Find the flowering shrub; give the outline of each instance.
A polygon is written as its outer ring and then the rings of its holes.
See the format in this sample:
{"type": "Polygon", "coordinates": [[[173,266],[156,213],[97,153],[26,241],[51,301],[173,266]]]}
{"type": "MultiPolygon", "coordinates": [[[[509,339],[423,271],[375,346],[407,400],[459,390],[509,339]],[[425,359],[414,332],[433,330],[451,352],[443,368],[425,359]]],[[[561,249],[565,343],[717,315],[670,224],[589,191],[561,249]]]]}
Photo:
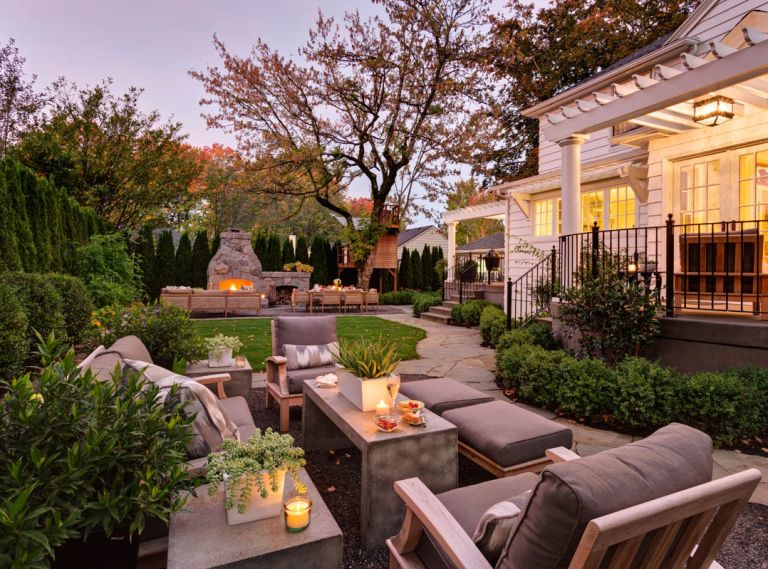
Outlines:
{"type": "Polygon", "coordinates": [[[220,333],[216,335],[205,339],[204,342],[205,348],[210,351],[229,348],[236,352],[240,350],[243,346],[242,341],[236,336],[226,336],[220,333]]]}
{"type": "Polygon", "coordinates": [[[172,368],[175,360],[189,362],[202,357],[204,353],[202,340],[196,335],[188,312],[180,307],[164,303],[147,304],[135,303],[124,307],[107,306],[94,312],[91,321],[91,326],[86,332],[86,342],[92,349],[100,344],[108,346],[118,339],[128,335],[134,335],[140,338],[147,348],[155,363],[167,368],[172,368]]]}
{"type": "Polygon", "coordinates": [[[314,267],[310,265],[303,263],[300,260],[295,262],[289,263],[283,265],[283,271],[288,272],[294,272],[311,273],[314,271],[314,267]]]}

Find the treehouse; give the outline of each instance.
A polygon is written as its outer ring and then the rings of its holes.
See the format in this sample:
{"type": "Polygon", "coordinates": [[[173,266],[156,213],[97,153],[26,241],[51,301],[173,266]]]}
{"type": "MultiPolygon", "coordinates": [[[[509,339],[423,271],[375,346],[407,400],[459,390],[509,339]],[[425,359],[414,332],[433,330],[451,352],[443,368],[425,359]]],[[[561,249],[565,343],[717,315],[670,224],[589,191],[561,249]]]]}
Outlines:
{"type": "MultiPolygon", "coordinates": [[[[397,252],[401,213],[399,206],[384,206],[377,221],[386,228],[386,232],[377,243],[371,255],[373,262],[373,269],[380,269],[387,270],[394,276],[396,289],[398,261],[397,252]]],[[[336,247],[337,255],[337,267],[339,272],[348,268],[352,269],[356,267],[348,245],[339,243],[336,247]]]]}

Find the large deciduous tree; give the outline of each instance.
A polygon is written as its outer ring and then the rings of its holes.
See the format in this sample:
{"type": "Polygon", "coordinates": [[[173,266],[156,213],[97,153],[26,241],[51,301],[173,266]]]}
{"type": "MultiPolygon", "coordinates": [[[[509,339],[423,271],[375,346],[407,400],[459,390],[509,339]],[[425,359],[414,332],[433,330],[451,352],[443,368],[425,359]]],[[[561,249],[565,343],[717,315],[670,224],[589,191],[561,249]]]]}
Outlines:
{"type": "Polygon", "coordinates": [[[283,56],[259,40],[247,58],[231,53],[217,37],[214,41],[221,58],[221,66],[190,73],[202,82],[209,96],[201,102],[209,107],[207,118],[210,126],[229,129],[237,135],[241,152],[253,160],[254,190],[274,197],[314,200],[346,221],[345,238],[352,243],[360,286],[367,287],[373,268],[369,255],[381,234],[380,219],[387,203],[398,203],[403,209],[411,205],[415,186],[420,186],[433,199],[442,188],[441,182],[456,172],[455,164],[470,161],[489,121],[473,102],[483,87],[483,72],[475,63],[483,35],[477,32],[486,22],[488,0],[373,0],[383,8],[383,16],[364,20],[357,12],[347,13],[341,25],[320,14],[306,44],[295,58],[283,56]],[[354,179],[366,185],[373,207],[367,219],[356,222],[341,198],[354,179]]]}
{"type": "Polygon", "coordinates": [[[537,174],[538,121],[524,117],[522,111],[590,77],[599,71],[679,27],[693,8],[698,4],[699,0],[556,0],[539,9],[533,4],[518,0],[510,0],[501,16],[494,18],[490,60],[502,85],[499,100],[504,131],[503,142],[489,158],[492,163],[491,178],[497,180],[509,180],[537,174]]]}
{"type": "Polygon", "coordinates": [[[118,227],[135,226],[148,217],[162,215],[169,210],[181,209],[179,203],[187,197],[190,185],[200,169],[192,148],[185,144],[180,123],[162,123],[158,111],[146,113],[140,109],[139,99],[142,91],[133,87],[120,96],[111,93],[111,81],[106,81],[94,87],[78,88],[59,79],[50,89],[50,102],[45,111],[36,117],[34,126],[22,135],[18,151],[22,161],[38,172],[51,177],[82,204],[90,206],[100,215],[118,227]]]}
{"type": "Polygon", "coordinates": [[[34,116],[38,112],[45,102],[44,96],[35,92],[34,88],[35,76],[27,78],[23,69],[25,59],[21,57],[13,39],[10,39],[8,43],[0,46],[0,158],[4,156],[9,146],[17,141],[19,133],[26,129],[34,116]]]}

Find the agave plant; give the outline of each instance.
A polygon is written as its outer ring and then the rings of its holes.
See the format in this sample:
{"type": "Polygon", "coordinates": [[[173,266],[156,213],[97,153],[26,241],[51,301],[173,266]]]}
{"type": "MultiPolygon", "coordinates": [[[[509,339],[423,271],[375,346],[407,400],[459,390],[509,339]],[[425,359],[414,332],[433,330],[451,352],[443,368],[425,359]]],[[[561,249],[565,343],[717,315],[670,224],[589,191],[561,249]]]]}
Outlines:
{"type": "Polygon", "coordinates": [[[381,338],[377,339],[361,339],[353,341],[340,340],[338,350],[337,362],[346,370],[356,375],[362,379],[373,379],[390,376],[400,359],[397,354],[395,344],[383,342],[381,338]]]}

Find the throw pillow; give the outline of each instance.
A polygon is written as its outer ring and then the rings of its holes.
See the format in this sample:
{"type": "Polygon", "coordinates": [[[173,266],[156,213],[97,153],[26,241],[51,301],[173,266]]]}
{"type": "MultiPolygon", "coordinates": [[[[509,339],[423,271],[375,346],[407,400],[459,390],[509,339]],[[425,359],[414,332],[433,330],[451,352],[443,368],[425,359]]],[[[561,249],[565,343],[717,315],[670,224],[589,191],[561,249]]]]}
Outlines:
{"type": "Polygon", "coordinates": [[[123,361],[125,365],[124,372],[131,371],[139,372],[149,381],[154,383],[172,376],[181,377],[187,377],[185,376],[179,376],[172,371],[152,363],[140,360],[124,359],[123,361]]]}
{"type": "Polygon", "coordinates": [[[284,344],[284,353],[287,361],[286,366],[287,371],[293,370],[315,368],[326,366],[333,365],[334,361],[334,357],[338,352],[338,342],[318,345],[304,345],[284,344]]]}
{"type": "Polygon", "coordinates": [[[496,564],[512,533],[531,495],[531,489],[521,494],[493,505],[483,514],[472,537],[474,542],[492,566],[496,564]]]}

